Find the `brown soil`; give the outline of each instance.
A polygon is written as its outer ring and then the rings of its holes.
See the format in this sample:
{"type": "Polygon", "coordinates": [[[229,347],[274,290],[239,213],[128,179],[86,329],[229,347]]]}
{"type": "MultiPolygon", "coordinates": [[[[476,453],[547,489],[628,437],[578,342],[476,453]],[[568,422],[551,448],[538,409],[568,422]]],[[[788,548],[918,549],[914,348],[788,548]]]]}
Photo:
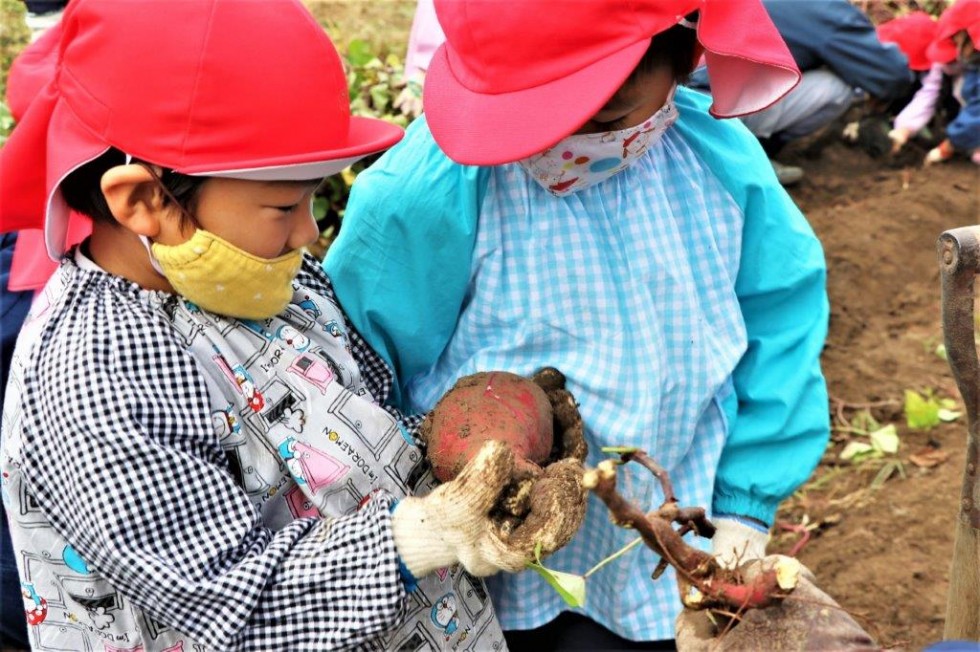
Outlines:
{"type": "MultiPolygon", "coordinates": [[[[915,651],[942,638],[954,525],[965,458],[966,420],[942,424],[926,432],[910,430],[903,415],[904,389],[933,390],[937,395],[961,400],[947,363],[935,353],[941,340],[939,275],[935,241],[944,230],[980,222],[978,168],[965,160],[930,169],[897,167],[836,142],[816,154],[802,150],[785,154],[780,160],[804,166],[808,177],[791,192],[823,242],[828,263],[828,282],[832,311],[830,333],[823,359],[836,426],[867,408],[880,423],[895,423],[902,441],[898,456],[905,477],[897,470],[875,490],[870,487],[888,459],[855,465],[839,462],[838,453],[853,435],[835,430],[833,443],[808,485],[782,505],[780,523],[799,524],[805,516],[816,527],[798,557],[814,571],[820,584],[887,646],[915,651]],[[932,446],[950,455],[946,461],[933,468],[919,468],[908,456],[932,446]]],[[[772,548],[788,552],[800,536],[787,532],[776,537],[772,548]]]]}

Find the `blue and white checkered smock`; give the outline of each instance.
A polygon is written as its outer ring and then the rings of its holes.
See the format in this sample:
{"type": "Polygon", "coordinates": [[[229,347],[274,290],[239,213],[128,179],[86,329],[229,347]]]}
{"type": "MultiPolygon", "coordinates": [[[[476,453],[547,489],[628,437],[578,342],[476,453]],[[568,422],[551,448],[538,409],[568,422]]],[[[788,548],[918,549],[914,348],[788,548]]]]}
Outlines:
{"type": "MultiPolygon", "coordinates": [[[[404,404],[428,410],[461,375],[497,368],[526,374],[548,364],[564,372],[586,422],[591,465],[602,459],[601,445],[642,446],[670,471],[679,502],[771,521],[777,504],[807,477],[820,457],[827,437],[827,402],[818,360],[827,320],[824,268],[819,242],[777,183],[755,140],[742,127],[709,118],[702,97],[678,88],[679,120],[647,154],[626,170],[597,185],[560,199],[548,194],[514,164],[481,169],[457,165],[440,153],[422,120],[413,124],[403,142],[357,179],[341,232],[325,263],[343,305],[358,329],[396,367],[404,404]]],[[[650,580],[658,558],[642,546],[588,578],[587,615],[625,637],[636,640],[670,640],[680,605],[672,573],[650,580]]],[[[567,607],[535,573],[493,577],[490,588],[504,629],[528,629],[544,624],[567,607]]],[[[574,541],[547,561],[550,567],[580,574],[631,540],[634,535],[610,524],[605,506],[591,497],[585,523],[574,541]]],[[[629,468],[620,488],[639,505],[652,510],[664,499],[657,483],[648,472],[629,468]]]]}
{"type": "MultiPolygon", "coordinates": [[[[741,246],[742,213],[718,181],[708,174],[674,131],[669,130],[661,141],[630,167],[607,180],[563,198],[551,196],[515,163],[493,168],[481,212],[470,274],[472,284],[455,333],[432,371],[414,376],[406,387],[409,400],[420,410],[430,409],[459,376],[487,369],[505,369],[525,374],[550,364],[565,373],[586,424],[591,466],[607,456],[601,446],[635,446],[646,450],[670,471],[681,505],[709,505],[727,428],[718,399],[731,391],[728,379],[746,347],[746,333],[734,288],[741,246]]],[[[645,546],[589,577],[586,614],[604,625],[650,640],[673,638],[673,620],[680,606],[672,573],[653,583],[649,576],[659,559],[645,546]]],[[[495,576],[489,583],[504,629],[525,629],[543,624],[562,611],[561,597],[535,574],[495,576]]],[[[604,505],[593,494],[581,534],[547,563],[558,570],[581,573],[637,536],[612,524],[604,505]]],[[[664,498],[652,473],[632,472],[628,494],[648,511],[660,505],[664,498]]]]}

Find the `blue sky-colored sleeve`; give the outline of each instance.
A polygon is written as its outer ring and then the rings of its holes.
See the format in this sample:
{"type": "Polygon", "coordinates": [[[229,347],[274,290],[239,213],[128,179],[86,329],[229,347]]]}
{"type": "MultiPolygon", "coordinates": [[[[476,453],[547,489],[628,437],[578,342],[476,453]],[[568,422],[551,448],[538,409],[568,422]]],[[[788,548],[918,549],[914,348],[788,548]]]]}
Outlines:
{"type": "Polygon", "coordinates": [[[681,88],[677,91],[682,116],[678,124],[688,141],[742,207],[745,218],[741,261],[736,287],[748,335],[748,349],[733,373],[735,392],[726,410],[730,421],[729,435],[719,466],[712,507],[714,512],[750,516],[772,524],[777,505],[810,476],[826,447],[829,436],[828,396],[819,358],[826,338],[829,310],[826,292],[826,268],[821,245],[804,217],[778,182],[759,144],[738,120],[718,121],[707,115],[707,97],[681,88]]]}
{"type": "Polygon", "coordinates": [[[436,361],[454,331],[467,288],[476,233],[477,212],[486,184],[486,170],[458,165],[443,155],[433,140],[423,117],[410,126],[404,139],[355,180],[338,238],[329,249],[324,265],[346,315],[371,346],[392,365],[395,375],[392,404],[400,407],[403,383],[416,373],[427,369],[436,361]]]}
{"type": "Polygon", "coordinates": [[[972,67],[965,70],[963,82],[960,92],[963,99],[963,103],[956,117],[947,127],[947,137],[955,149],[968,153],[980,146],[980,69],[972,67]]]}

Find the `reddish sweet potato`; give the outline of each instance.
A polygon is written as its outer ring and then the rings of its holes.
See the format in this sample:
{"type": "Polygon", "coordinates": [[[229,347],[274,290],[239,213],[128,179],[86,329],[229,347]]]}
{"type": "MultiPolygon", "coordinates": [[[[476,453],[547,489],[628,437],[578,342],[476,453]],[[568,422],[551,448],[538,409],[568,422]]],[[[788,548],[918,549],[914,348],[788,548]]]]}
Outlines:
{"type": "Polygon", "coordinates": [[[538,476],[552,452],[554,433],[552,406],[545,391],[532,380],[512,373],[495,371],[465,376],[444,396],[423,423],[420,433],[427,446],[427,454],[432,464],[435,476],[442,481],[452,480],[476,453],[484,442],[491,439],[505,442],[513,448],[517,465],[516,478],[538,476]]]}

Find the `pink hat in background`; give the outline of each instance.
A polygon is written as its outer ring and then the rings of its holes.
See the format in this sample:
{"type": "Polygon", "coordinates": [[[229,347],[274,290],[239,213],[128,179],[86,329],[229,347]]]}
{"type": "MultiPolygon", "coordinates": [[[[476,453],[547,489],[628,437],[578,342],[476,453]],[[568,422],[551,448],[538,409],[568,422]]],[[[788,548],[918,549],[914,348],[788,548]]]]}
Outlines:
{"type": "Polygon", "coordinates": [[[931,67],[932,62],[927,55],[927,49],[934,39],[938,29],[938,23],[927,13],[920,11],[916,11],[882,23],[877,28],[878,37],[883,42],[895,43],[906,56],[909,62],[909,69],[917,71],[927,71],[931,67]]]}
{"type": "Polygon", "coordinates": [[[604,105],[628,77],[648,49],[653,36],[681,22],[690,12],[701,10],[696,32],[704,51],[714,99],[710,112],[717,117],[732,117],[759,111],[772,104],[796,86],[801,76],[788,49],[759,0],[520,0],[436,0],[436,10],[447,40],[433,56],[423,89],[427,120],[436,142],[451,159],[464,164],[489,165],[515,161],[548,148],[581,126],[604,105]]]}
{"type": "Polygon", "coordinates": [[[957,56],[957,49],[952,37],[959,32],[966,31],[975,48],[980,49],[980,0],[957,0],[946,9],[939,19],[935,38],[927,50],[927,54],[933,62],[942,64],[949,63],[955,60],[957,56]]]}
{"type": "Polygon", "coordinates": [[[311,179],[335,173],[361,157],[388,148],[402,137],[402,129],[381,120],[350,116],[347,81],[339,56],[325,32],[298,0],[141,0],[138,5],[117,0],[72,0],[64,14],[52,76],[28,102],[14,131],[0,153],[0,228],[5,231],[44,227],[48,254],[56,258],[65,248],[69,211],[59,192],[60,182],[73,170],[114,147],[132,156],[186,174],[268,180],[311,179]]]}

